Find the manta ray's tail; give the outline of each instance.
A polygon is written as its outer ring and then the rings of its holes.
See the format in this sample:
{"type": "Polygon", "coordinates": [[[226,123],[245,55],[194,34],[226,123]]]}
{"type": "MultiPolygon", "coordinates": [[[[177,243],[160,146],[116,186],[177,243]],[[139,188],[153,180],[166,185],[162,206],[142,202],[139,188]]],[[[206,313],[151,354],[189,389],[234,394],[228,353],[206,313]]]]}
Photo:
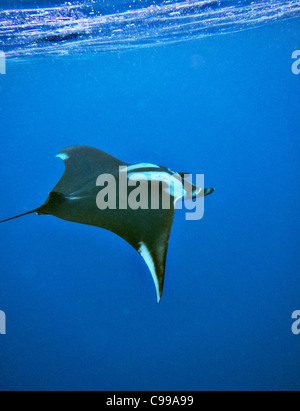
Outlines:
{"type": "Polygon", "coordinates": [[[38,213],[40,209],[39,207],[38,209],[32,210],[34,211],[27,212],[23,214],[10,218],[6,219],[7,220],[0,221],[0,224],[6,222],[19,218],[20,218],[27,215],[35,213],[38,213]]]}

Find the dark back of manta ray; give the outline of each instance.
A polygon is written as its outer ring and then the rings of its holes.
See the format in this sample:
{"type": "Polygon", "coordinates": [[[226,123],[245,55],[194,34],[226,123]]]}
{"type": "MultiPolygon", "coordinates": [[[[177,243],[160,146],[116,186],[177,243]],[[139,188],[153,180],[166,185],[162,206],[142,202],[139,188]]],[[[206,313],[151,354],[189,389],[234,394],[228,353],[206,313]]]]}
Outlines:
{"type": "MultiPolygon", "coordinates": [[[[148,204],[147,208],[131,209],[129,206],[125,209],[119,209],[119,192],[120,194],[118,176],[116,176],[116,199],[111,206],[107,200],[107,209],[99,209],[97,205],[96,199],[102,187],[91,187],[85,186],[86,191],[82,193],[82,197],[77,199],[70,199],[66,196],[57,192],[50,193],[47,201],[41,209],[39,213],[52,215],[61,219],[72,222],[99,227],[115,233],[130,243],[133,247],[137,248],[141,242],[152,243],[152,246],[160,240],[162,236],[163,226],[166,230],[170,232],[174,217],[174,206],[170,201],[170,209],[163,209],[162,204],[161,194],[163,187],[163,183],[160,183],[159,191],[155,194],[158,198],[154,201],[159,204],[159,209],[151,209],[151,202],[154,197],[150,185],[148,189],[148,204]]],[[[135,189],[134,187],[128,187],[128,198],[135,189]]]]}

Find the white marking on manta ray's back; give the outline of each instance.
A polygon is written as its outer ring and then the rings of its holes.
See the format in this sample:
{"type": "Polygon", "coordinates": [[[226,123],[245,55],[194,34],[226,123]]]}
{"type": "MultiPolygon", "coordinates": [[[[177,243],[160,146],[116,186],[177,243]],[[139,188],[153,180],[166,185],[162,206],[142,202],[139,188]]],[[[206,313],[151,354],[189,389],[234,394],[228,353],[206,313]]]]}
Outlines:
{"type": "Polygon", "coordinates": [[[150,252],[147,247],[142,241],[139,245],[140,245],[139,252],[140,254],[143,258],[149,268],[150,271],[155,285],[157,296],[157,302],[159,303],[161,298],[160,297],[160,293],[158,280],[154,263],[153,259],[150,252]]]}
{"type": "Polygon", "coordinates": [[[168,187],[163,189],[167,194],[174,197],[176,203],[180,199],[186,197],[187,193],[184,189],[184,187],[181,180],[179,179],[177,174],[170,175],[170,174],[164,171],[165,172],[148,171],[150,172],[130,173],[127,178],[131,181],[139,181],[143,180],[150,181],[159,181],[165,183],[168,187]]]}
{"type": "Polygon", "coordinates": [[[192,196],[194,197],[198,197],[203,190],[202,188],[197,188],[193,191],[192,196]]]}
{"type": "Polygon", "coordinates": [[[126,167],[120,171],[123,172],[127,172],[136,171],[141,169],[150,168],[161,168],[158,166],[153,164],[147,163],[138,163],[140,164],[131,165],[133,166],[126,167]]]}
{"type": "Polygon", "coordinates": [[[69,158],[69,156],[68,155],[64,153],[61,153],[57,155],[56,158],[59,158],[63,160],[64,161],[68,160],[69,158]]]}

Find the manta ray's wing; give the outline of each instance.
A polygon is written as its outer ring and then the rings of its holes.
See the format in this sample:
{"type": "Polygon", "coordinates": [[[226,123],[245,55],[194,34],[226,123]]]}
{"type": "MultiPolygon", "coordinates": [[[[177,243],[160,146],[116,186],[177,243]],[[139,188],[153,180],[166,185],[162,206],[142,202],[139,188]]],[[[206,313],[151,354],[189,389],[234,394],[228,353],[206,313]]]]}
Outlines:
{"type": "Polygon", "coordinates": [[[56,156],[65,162],[65,172],[62,178],[52,191],[67,196],[79,190],[82,190],[91,179],[96,178],[101,174],[106,173],[115,174],[120,167],[128,165],[110,155],[100,150],[85,146],[75,146],[71,146],[64,149],[56,156]]]}
{"type": "Polygon", "coordinates": [[[121,214],[124,218],[125,223],[115,227],[113,231],[124,239],[136,249],[145,261],[151,273],[155,285],[158,304],[160,301],[163,293],[166,265],[167,255],[170,236],[175,213],[174,207],[168,210],[138,210],[134,211],[128,210],[126,214],[121,214]]]}
{"type": "MultiPolygon", "coordinates": [[[[64,220],[99,227],[115,233],[126,241],[141,255],[148,266],[155,284],[158,302],[160,301],[163,291],[167,253],[170,235],[175,212],[173,205],[168,209],[140,209],[134,210],[130,208],[122,209],[118,208],[100,210],[97,205],[96,199],[99,192],[96,182],[99,176],[104,174],[114,176],[118,186],[120,166],[124,169],[128,165],[99,150],[83,146],[72,146],[61,151],[58,156],[65,162],[65,172],[62,178],[50,194],[46,204],[39,209],[39,214],[46,214],[55,216],[64,220]]],[[[134,165],[127,170],[135,169],[134,165]]]]}

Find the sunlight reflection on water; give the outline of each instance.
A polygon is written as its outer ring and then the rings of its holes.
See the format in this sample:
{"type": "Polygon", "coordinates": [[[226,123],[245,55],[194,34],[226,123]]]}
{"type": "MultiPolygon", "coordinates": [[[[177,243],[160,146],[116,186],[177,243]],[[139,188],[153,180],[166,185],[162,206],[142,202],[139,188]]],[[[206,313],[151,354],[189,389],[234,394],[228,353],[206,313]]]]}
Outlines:
{"type": "Polygon", "coordinates": [[[300,1],[284,1],[278,0],[252,1],[246,0],[238,1],[216,1],[212,0],[202,1],[193,0],[185,1],[132,1],[122,0],[118,4],[109,2],[88,0],[80,3],[66,3],[59,5],[46,7],[44,2],[40,7],[8,9],[2,5],[0,9],[0,49],[4,51],[7,57],[21,57],[35,55],[60,55],[95,52],[148,46],[192,39],[210,35],[222,34],[242,30],[281,19],[300,16],[300,1]]]}

